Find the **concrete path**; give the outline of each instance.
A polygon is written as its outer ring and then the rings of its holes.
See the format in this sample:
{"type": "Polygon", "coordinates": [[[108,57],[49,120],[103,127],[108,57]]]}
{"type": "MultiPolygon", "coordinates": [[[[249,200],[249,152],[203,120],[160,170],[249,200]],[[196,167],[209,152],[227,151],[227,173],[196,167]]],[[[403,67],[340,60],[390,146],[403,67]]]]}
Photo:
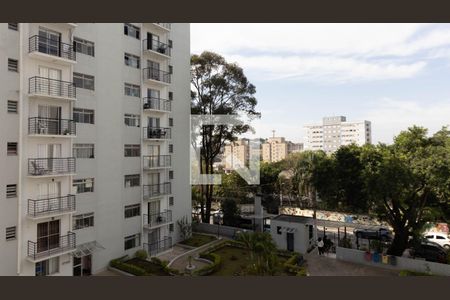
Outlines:
{"type": "Polygon", "coordinates": [[[369,266],[352,263],[339,260],[335,259],[334,254],[329,254],[329,257],[325,256],[319,256],[316,249],[312,252],[305,255],[308,273],[312,276],[398,276],[398,271],[386,269],[378,267],[369,266]]]}

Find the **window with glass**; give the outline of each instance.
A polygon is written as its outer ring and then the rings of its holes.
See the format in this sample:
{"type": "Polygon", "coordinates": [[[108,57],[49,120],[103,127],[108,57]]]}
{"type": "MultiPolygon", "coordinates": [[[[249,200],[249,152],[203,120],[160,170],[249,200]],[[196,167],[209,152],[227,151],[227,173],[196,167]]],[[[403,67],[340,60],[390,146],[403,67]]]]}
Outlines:
{"type": "Polygon", "coordinates": [[[95,118],[95,114],[94,110],[88,109],[78,108],[74,108],[73,111],[73,120],[78,123],[94,124],[95,118]]]}
{"type": "Polygon", "coordinates": [[[138,174],[135,174],[131,175],[125,175],[124,178],[124,184],[125,188],[140,186],[140,175],[138,174]]]}
{"type": "Polygon", "coordinates": [[[124,217],[126,218],[130,218],[138,216],[140,216],[140,211],[141,205],[139,204],[133,204],[135,205],[131,205],[125,206],[124,213],[124,217]]]}
{"type": "Polygon", "coordinates": [[[73,182],[73,186],[76,190],[76,192],[77,194],[89,192],[94,192],[94,178],[86,178],[82,179],[74,179],[73,182]]]}
{"type": "Polygon", "coordinates": [[[59,257],[55,257],[50,259],[39,262],[35,264],[35,275],[38,276],[46,276],[54,274],[59,272],[59,257]]]}
{"type": "Polygon", "coordinates": [[[140,28],[131,24],[127,23],[124,23],[124,34],[128,36],[133,37],[137,39],[140,39],[140,28]]]}
{"type": "Polygon", "coordinates": [[[80,73],[73,72],[73,81],[76,87],[90,90],[95,90],[95,80],[94,76],[80,73]]]}
{"type": "Polygon", "coordinates": [[[124,156],[127,157],[139,157],[140,155],[140,145],[138,144],[128,144],[124,145],[124,156]]]}
{"type": "Polygon", "coordinates": [[[95,55],[95,46],[93,42],[89,41],[76,37],[74,37],[74,43],[73,41],[75,52],[80,53],[81,53],[94,57],[95,55]]]}
{"type": "Polygon", "coordinates": [[[140,57],[127,53],[124,54],[124,59],[125,65],[135,68],[140,68],[140,57]]]}
{"type": "Polygon", "coordinates": [[[87,213],[73,216],[73,230],[77,230],[94,226],[94,214],[92,211],[91,213],[87,213]]]}
{"type": "Polygon", "coordinates": [[[141,86],[128,83],[125,83],[124,88],[124,92],[126,96],[139,97],[140,97],[140,87],[141,86]]]}
{"type": "Polygon", "coordinates": [[[86,159],[90,159],[94,158],[94,144],[87,144],[79,143],[75,143],[73,146],[73,156],[76,158],[86,159]]]}
{"type": "Polygon", "coordinates": [[[138,233],[133,235],[125,237],[124,240],[124,249],[126,250],[134,248],[140,246],[141,242],[141,238],[140,233],[138,233]]]}
{"type": "Polygon", "coordinates": [[[124,121],[125,125],[135,127],[140,127],[140,116],[135,114],[125,114],[124,117],[124,121]]]}

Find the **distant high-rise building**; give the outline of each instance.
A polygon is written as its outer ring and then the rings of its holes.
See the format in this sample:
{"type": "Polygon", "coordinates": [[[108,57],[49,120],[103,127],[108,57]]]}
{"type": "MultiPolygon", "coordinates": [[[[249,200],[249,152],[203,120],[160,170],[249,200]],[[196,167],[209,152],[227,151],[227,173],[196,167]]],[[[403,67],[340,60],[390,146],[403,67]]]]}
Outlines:
{"type": "Polygon", "coordinates": [[[354,143],[358,145],[370,144],[372,142],[371,133],[371,121],[361,121],[347,122],[345,116],[334,116],[332,117],[324,117],[321,124],[314,124],[305,126],[307,132],[305,146],[305,150],[322,150],[328,153],[332,153],[337,150],[340,146],[354,143]]]}
{"type": "Polygon", "coordinates": [[[225,145],[224,150],[224,156],[223,158],[225,162],[225,170],[228,171],[245,167],[248,165],[249,158],[250,152],[250,143],[249,139],[240,139],[236,141],[229,144],[225,145]]]}
{"type": "Polygon", "coordinates": [[[286,158],[290,153],[299,152],[303,150],[303,143],[295,143],[288,141],[283,137],[270,137],[266,142],[262,144],[262,160],[265,162],[275,162],[280,161],[286,158]]]}

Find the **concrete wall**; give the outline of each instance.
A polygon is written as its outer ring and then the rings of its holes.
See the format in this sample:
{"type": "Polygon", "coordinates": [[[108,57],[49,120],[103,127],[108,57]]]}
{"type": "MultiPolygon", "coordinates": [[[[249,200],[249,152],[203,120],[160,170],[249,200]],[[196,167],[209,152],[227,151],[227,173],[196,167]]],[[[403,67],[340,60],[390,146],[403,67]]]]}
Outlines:
{"type": "Polygon", "coordinates": [[[305,254],[307,251],[314,243],[313,239],[309,239],[309,225],[304,224],[300,223],[291,223],[283,221],[272,219],[270,233],[273,239],[276,244],[278,249],[283,250],[287,250],[287,233],[283,231],[280,233],[277,232],[277,227],[284,227],[295,228],[294,237],[294,251],[300,253],[305,254]]]}
{"type": "MultiPolygon", "coordinates": [[[[234,227],[219,225],[203,223],[193,223],[193,231],[196,232],[204,233],[213,234],[217,235],[219,233],[220,236],[224,236],[229,238],[233,238],[238,231],[243,231],[245,230],[241,228],[238,228],[234,227]]],[[[246,230],[244,231],[250,232],[252,232],[252,230],[246,230]]]]}
{"type": "Polygon", "coordinates": [[[336,258],[345,261],[361,264],[380,267],[391,269],[399,270],[408,270],[420,272],[428,272],[428,270],[435,275],[450,276],[450,265],[425,261],[425,260],[405,258],[406,257],[396,257],[396,265],[391,265],[379,263],[371,262],[367,261],[364,256],[365,252],[360,250],[337,247],[336,252],[336,258]]]}

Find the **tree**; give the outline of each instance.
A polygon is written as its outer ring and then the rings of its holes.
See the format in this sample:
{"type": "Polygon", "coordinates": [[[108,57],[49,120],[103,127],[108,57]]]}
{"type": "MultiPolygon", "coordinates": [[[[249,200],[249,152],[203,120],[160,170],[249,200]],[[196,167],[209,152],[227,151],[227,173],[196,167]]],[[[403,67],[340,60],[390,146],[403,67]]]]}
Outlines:
{"type": "Polygon", "coordinates": [[[368,191],[369,199],[375,211],[380,218],[387,221],[394,229],[395,237],[387,253],[394,255],[402,255],[408,244],[409,236],[416,236],[427,221],[434,218],[437,205],[448,204],[450,193],[450,133],[445,127],[431,137],[427,137],[427,130],[421,127],[414,126],[406,131],[401,132],[394,140],[394,144],[389,146],[383,145],[371,148],[366,148],[363,156],[366,161],[364,174],[368,191]]]}
{"type": "Polygon", "coordinates": [[[238,207],[236,203],[237,202],[232,199],[226,199],[222,202],[223,220],[223,224],[227,226],[236,226],[240,215],[239,216],[239,211],[238,207]]]}
{"type": "MultiPolygon", "coordinates": [[[[205,51],[200,55],[192,55],[191,58],[191,114],[196,115],[232,115],[245,114],[250,119],[260,115],[255,109],[257,101],[254,95],[256,92],[255,86],[249,82],[244,74],[243,69],[234,63],[229,63],[221,56],[212,52],[205,51]]],[[[220,152],[226,141],[233,141],[237,135],[244,133],[250,130],[250,126],[245,123],[241,125],[203,125],[199,128],[200,140],[200,168],[202,174],[213,174],[213,164],[214,160],[220,152]]],[[[200,187],[202,196],[201,201],[201,214],[203,222],[209,222],[211,207],[213,196],[213,185],[203,185],[200,187]]]]}

